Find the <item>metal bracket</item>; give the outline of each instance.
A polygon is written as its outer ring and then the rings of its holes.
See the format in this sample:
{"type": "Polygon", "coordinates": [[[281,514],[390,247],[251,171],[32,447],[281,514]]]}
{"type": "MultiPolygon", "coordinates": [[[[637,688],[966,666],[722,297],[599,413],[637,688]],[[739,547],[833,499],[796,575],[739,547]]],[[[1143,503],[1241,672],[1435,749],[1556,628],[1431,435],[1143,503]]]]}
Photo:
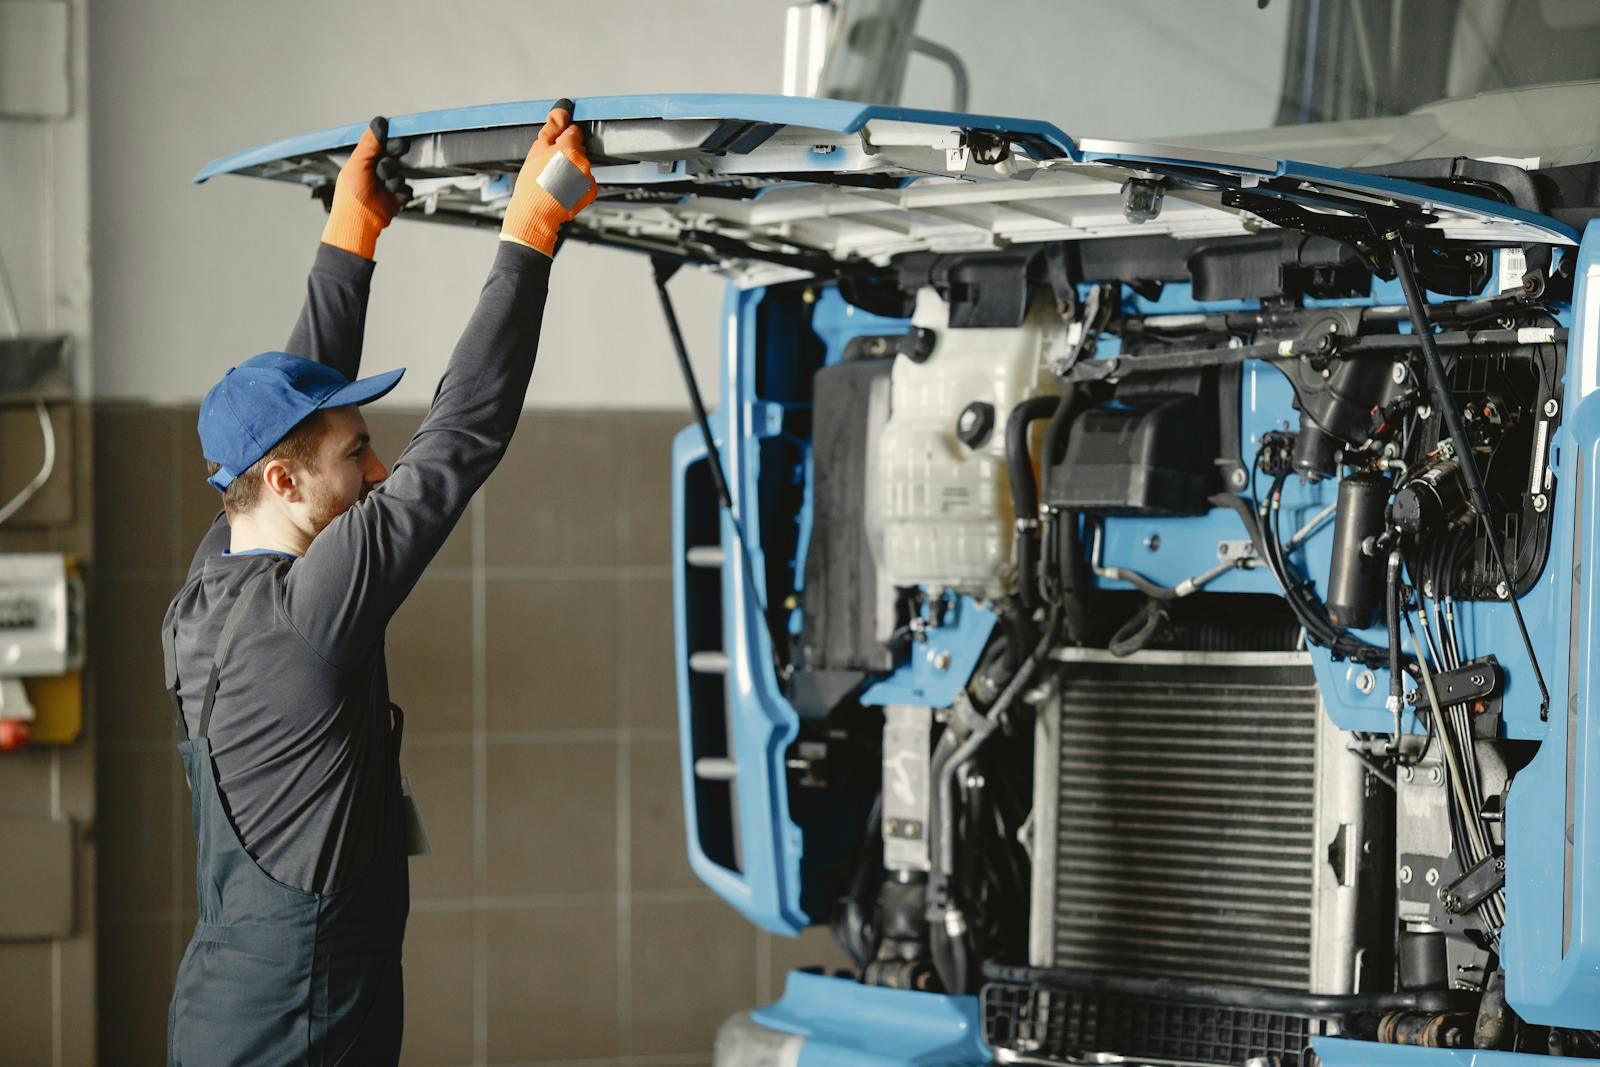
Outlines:
{"type": "MultiPolygon", "coordinates": [[[[1497,694],[1501,687],[1502,671],[1495,657],[1489,656],[1469,663],[1455,670],[1440,672],[1434,675],[1435,687],[1445,705],[1470,704],[1475,715],[1498,710],[1498,701],[1494,701],[1492,707],[1489,699],[1497,694]]],[[[1419,710],[1431,710],[1431,704],[1424,689],[1418,688],[1406,693],[1406,702],[1419,710]]]]}
{"type": "Polygon", "coordinates": [[[1440,898],[1446,910],[1454,914],[1461,915],[1469,913],[1505,885],[1505,871],[1506,865],[1504,856],[1486,856],[1441,891],[1440,898]]]}

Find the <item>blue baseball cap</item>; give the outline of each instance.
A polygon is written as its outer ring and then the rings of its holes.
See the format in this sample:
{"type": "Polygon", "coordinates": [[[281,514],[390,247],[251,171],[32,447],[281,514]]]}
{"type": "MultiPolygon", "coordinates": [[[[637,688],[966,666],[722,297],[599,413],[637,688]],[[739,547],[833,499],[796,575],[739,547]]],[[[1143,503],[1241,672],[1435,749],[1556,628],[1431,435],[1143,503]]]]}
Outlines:
{"type": "Polygon", "coordinates": [[[328,365],[282,352],[267,352],[256,355],[233,368],[207,393],[199,410],[198,429],[205,458],[221,467],[207,482],[220,491],[260,459],[307,417],[319,409],[365,404],[388,394],[405,373],[403,368],[353,381],[328,365]]]}

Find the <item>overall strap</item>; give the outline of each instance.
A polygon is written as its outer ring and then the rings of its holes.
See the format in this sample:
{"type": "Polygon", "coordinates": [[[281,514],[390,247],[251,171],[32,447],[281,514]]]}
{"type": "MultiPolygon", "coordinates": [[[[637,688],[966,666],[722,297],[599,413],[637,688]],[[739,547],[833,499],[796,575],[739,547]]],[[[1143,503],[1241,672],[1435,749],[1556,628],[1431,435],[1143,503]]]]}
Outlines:
{"type": "Polygon", "coordinates": [[[171,701],[180,737],[187,739],[188,733],[178,693],[179,685],[176,651],[177,620],[175,606],[199,579],[198,574],[184,586],[173,600],[173,606],[163,621],[162,640],[164,667],[164,684],[171,701]]]}
{"type": "Polygon", "coordinates": [[[162,640],[164,663],[164,678],[165,686],[171,702],[180,737],[187,739],[187,729],[178,693],[178,682],[175,646],[176,628],[176,620],[169,622],[164,620],[162,631],[162,640]]]}
{"type": "Polygon", "coordinates": [[[226,657],[234,637],[243,618],[242,608],[256,587],[273,572],[265,570],[247,581],[240,591],[226,616],[211,667],[204,698],[199,725],[196,738],[207,738],[215,699],[219,685],[220,669],[226,657]]]}

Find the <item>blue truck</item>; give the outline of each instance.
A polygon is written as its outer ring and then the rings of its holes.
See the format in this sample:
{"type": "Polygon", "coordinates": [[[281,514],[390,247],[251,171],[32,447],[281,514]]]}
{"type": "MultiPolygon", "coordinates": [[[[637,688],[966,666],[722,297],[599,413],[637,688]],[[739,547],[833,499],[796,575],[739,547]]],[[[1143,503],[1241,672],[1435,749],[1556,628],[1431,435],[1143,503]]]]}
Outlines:
{"type": "MultiPolygon", "coordinates": [[[[672,449],[675,645],[687,851],[699,877],[756,925],[782,935],[828,924],[855,966],[849,973],[794,972],[778,1002],[728,1020],[718,1037],[718,1064],[1494,1064],[1600,1050],[1600,758],[1596,480],[1600,426],[1600,180],[1597,82],[1531,89],[1582,127],[1535,159],[1515,129],[1500,152],[1460,121],[1398,161],[1346,167],[1217,142],[1180,146],[1078,138],[1049,122],[798,97],[675,94],[578,100],[601,194],[566,238],[651,257],[668,318],[667,280],[677,269],[711,269],[727,278],[718,382],[689,384],[698,415],[672,449]]],[[[394,117],[419,219],[494,227],[547,100],[394,117]]],[[[327,189],[364,123],[252,148],[204,168],[327,189]]]]}

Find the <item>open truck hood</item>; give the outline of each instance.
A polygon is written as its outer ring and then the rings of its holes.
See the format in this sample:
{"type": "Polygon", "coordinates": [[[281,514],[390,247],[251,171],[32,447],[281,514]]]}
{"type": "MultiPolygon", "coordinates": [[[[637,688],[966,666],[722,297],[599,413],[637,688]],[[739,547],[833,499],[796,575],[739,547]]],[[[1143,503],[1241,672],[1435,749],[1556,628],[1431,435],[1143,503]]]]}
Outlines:
{"type": "MultiPolygon", "coordinates": [[[[1576,244],[1576,231],[1551,217],[1467,193],[1340,168],[1205,149],[1073,138],[1048,122],[765,95],[665,94],[581,98],[573,116],[587,135],[600,197],[568,230],[572,238],[699,261],[747,285],[836,272],[845,264],[882,264],[899,253],[988,251],[1037,242],[1159,234],[1187,239],[1232,236],[1279,225],[1346,238],[1373,234],[1373,226],[1406,229],[1414,239],[1535,244],[1576,244]]],[[[403,161],[417,195],[402,217],[497,227],[514,177],[552,101],[525,101],[392,117],[391,136],[410,140],[403,161]]],[[[329,189],[343,159],[367,126],[359,123],[285,139],[212,161],[194,180],[233,173],[329,189]]]]}

